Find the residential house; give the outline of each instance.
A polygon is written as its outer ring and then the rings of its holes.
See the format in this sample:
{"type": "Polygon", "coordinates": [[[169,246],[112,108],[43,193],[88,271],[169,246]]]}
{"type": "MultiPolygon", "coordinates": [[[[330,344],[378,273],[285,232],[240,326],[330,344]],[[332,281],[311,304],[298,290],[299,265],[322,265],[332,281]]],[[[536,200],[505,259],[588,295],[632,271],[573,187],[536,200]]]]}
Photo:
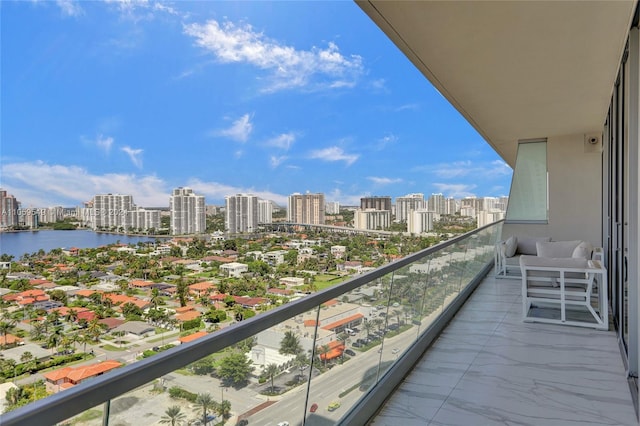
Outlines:
{"type": "Polygon", "coordinates": [[[248,271],[248,265],[242,263],[236,262],[231,262],[233,263],[224,264],[220,266],[220,270],[228,276],[231,277],[240,277],[244,273],[248,271]]]}
{"type": "Polygon", "coordinates": [[[42,374],[44,375],[47,392],[56,393],[62,390],[67,389],[91,378],[99,376],[124,365],[116,360],[107,360],[96,364],[73,367],[65,367],[42,374]]]}

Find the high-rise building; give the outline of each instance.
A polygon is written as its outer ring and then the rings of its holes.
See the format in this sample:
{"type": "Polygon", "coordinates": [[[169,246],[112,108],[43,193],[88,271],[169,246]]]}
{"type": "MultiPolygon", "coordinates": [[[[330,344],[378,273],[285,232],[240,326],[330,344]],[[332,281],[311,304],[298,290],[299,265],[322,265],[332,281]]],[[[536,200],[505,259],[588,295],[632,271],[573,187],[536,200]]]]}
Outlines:
{"type": "Polygon", "coordinates": [[[326,214],[339,214],[340,212],[340,204],[341,203],[333,201],[335,202],[327,202],[325,208],[326,214]]]}
{"type": "Polygon", "coordinates": [[[444,195],[440,193],[436,194],[431,194],[428,200],[427,207],[428,210],[438,214],[446,214],[446,201],[444,195]]]}
{"type": "Polygon", "coordinates": [[[445,214],[450,215],[455,215],[458,211],[459,213],[459,206],[457,201],[452,197],[448,197],[445,201],[445,214]]]}
{"type": "Polygon", "coordinates": [[[185,187],[180,187],[173,190],[170,200],[170,231],[172,235],[193,234],[204,233],[206,229],[205,197],[201,195],[196,195],[191,188],[185,187]]]}
{"type": "Polygon", "coordinates": [[[412,234],[417,235],[427,232],[433,231],[433,223],[435,218],[437,214],[429,209],[417,209],[419,210],[414,210],[409,213],[407,224],[407,231],[412,234]]]}
{"type": "Polygon", "coordinates": [[[124,232],[143,232],[152,229],[153,231],[158,230],[161,226],[160,218],[161,214],[159,210],[150,210],[138,207],[134,203],[132,195],[116,194],[98,194],[93,197],[92,201],[84,203],[84,207],[78,207],[76,210],[76,218],[85,226],[98,230],[112,230],[124,232]]]}
{"type": "Polygon", "coordinates": [[[497,209],[487,211],[481,211],[476,213],[477,227],[479,228],[505,218],[505,212],[497,209]]]}
{"type": "Polygon", "coordinates": [[[360,200],[360,208],[363,210],[368,209],[383,210],[387,210],[391,212],[392,207],[391,196],[373,196],[371,197],[362,197],[360,200]]]}
{"type": "Polygon", "coordinates": [[[258,199],[258,223],[272,223],[273,219],[273,204],[270,200],[266,200],[258,199]]]}
{"type": "Polygon", "coordinates": [[[413,193],[405,196],[396,198],[396,215],[395,222],[407,222],[409,212],[413,210],[423,209],[425,206],[424,194],[420,193],[413,193]]]}
{"type": "Polygon", "coordinates": [[[239,233],[254,232],[257,228],[259,222],[258,217],[259,213],[258,200],[256,196],[249,194],[239,194],[225,197],[225,227],[228,233],[239,233]]]}
{"type": "Polygon", "coordinates": [[[153,210],[141,208],[137,208],[129,212],[129,216],[127,220],[127,230],[140,231],[149,231],[147,230],[155,231],[161,229],[161,214],[160,210],[153,210]]]}
{"type": "Polygon", "coordinates": [[[294,193],[288,197],[287,220],[292,223],[309,224],[325,224],[325,205],[324,194],[320,193],[311,194],[309,193],[304,194],[294,193]]]}
{"type": "Polygon", "coordinates": [[[39,219],[40,223],[54,223],[63,219],[63,206],[55,206],[53,207],[43,208],[39,209],[39,213],[40,217],[39,219]]]}
{"type": "Polygon", "coordinates": [[[0,226],[1,229],[13,227],[19,225],[19,210],[20,204],[17,200],[13,195],[7,194],[7,190],[0,190],[0,207],[1,209],[0,226]]]}
{"type": "Polygon", "coordinates": [[[94,196],[92,206],[93,225],[94,229],[113,230],[128,230],[127,217],[128,212],[135,208],[132,195],[114,194],[99,194],[94,196]]]}
{"type": "Polygon", "coordinates": [[[364,209],[357,209],[354,213],[354,228],[358,229],[373,230],[384,230],[390,227],[391,219],[391,212],[387,210],[364,209]]]}

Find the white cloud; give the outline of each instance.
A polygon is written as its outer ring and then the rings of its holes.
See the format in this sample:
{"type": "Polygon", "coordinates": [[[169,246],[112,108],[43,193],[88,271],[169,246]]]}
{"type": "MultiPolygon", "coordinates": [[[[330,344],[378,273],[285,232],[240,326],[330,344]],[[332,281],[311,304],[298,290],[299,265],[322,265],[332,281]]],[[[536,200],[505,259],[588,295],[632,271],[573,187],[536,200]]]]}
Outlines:
{"type": "Polygon", "coordinates": [[[120,149],[127,154],[134,165],[139,168],[142,168],[142,158],[141,158],[143,151],[143,149],[135,149],[128,146],[125,146],[120,149]]]}
{"type": "Polygon", "coordinates": [[[84,14],[84,10],[80,5],[80,3],[72,0],[57,0],[56,3],[63,13],[68,16],[75,17],[80,16],[84,14]]]}
{"type": "Polygon", "coordinates": [[[284,133],[277,136],[267,141],[265,145],[276,147],[285,150],[289,150],[292,144],[295,142],[296,136],[292,131],[288,133],[284,133]]]}
{"type": "Polygon", "coordinates": [[[341,54],[337,45],[331,41],[325,49],[313,47],[309,50],[297,50],[293,47],[284,45],[268,38],[262,32],[256,32],[250,24],[237,24],[227,21],[221,24],[214,20],[210,20],[203,24],[189,24],[184,27],[185,33],[196,40],[196,44],[209,51],[222,63],[248,63],[268,73],[268,86],[262,90],[270,92],[294,88],[320,89],[326,88],[353,87],[364,71],[361,57],[357,55],[345,56],[341,54]]]}
{"type": "Polygon", "coordinates": [[[397,136],[393,134],[388,134],[377,140],[377,144],[376,149],[380,150],[384,149],[387,145],[396,143],[398,140],[398,136],[397,136]]]}
{"type": "Polygon", "coordinates": [[[372,80],[369,84],[374,90],[375,91],[380,92],[387,93],[390,91],[389,90],[386,86],[386,81],[384,78],[383,78],[372,80]]]}
{"type": "Polygon", "coordinates": [[[99,135],[95,141],[95,145],[99,148],[103,150],[107,153],[109,153],[113,144],[114,140],[113,137],[103,137],[103,135],[99,135]]]}
{"type": "Polygon", "coordinates": [[[483,180],[501,178],[511,175],[512,169],[506,163],[501,160],[497,160],[487,163],[477,163],[467,160],[448,163],[443,163],[432,165],[421,166],[413,168],[411,171],[432,173],[437,177],[443,179],[458,179],[464,177],[473,177],[473,179],[479,179],[483,180]]]}
{"type": "Polygon", "coordinates": [[[318,159],[326,161],[345,161],[349,165],[353,164],[359,158],[359,154],[348,154],[344,153],[343,149],[339,147],[334,146],[326,148],[312,151],[309,156],[311,158],[318,159]]]}
{"type": "Polygon", "coordinates": [[[355,195],[343,194],[340,189],[336,188],[326,194],[325,199],[327,201],[338,201],[341,205],[346,206],[360,206],[360,199],[366,194],[359,194],[355,195]]]}
{"type": "Polygon", "coordinates": [[[180,13],[174,8],[162,2],[146,0],[105,0],[105,2],[116,6],[122,17],[132,20],[135,22],[142,20],[150,20],[154,18],[156,12],[165,13],[171,15],[180,15],[180,13]]]}
{"type": "Polygon", "coordinates": [[[85,168],[78,166],[69,166],[54,164],[48,164],[41,161],[3,164],[2,168],[3,178],[3,186],[13,193],[24,206],[35,207],[44,207],[62,204],[66,206],[74,206],[90,200],[95,194],[110,193],[121,193],[125,190],[133,195],[135,203],[140,206],[157,207],[168,206],[170,188],[163,180],[154,175],[140,176],[133,174],[121,174],[113,173],[98,175],[92,174],[85,168]]]}
{"type": "Polygon", "coordinates": [[[270,164],[272,168],[276,168],[277,167],[289,157],[285,156],[271,156],[270,159],[270,164]]]}
{"type": "Polygon", "coordinates": [[[377,185],[387,185],[397,183],[404,181],[400,178],[394,178],[378,177],[371,176],[366,178],[371,181],[377,185]]]}
{"type": "Polygon", "coordinates": [[[399,111],[411,110],[415,110],[419,109],[419,104],[413,103],[409,104],[405,104],[400,106],[396,108],[396,111],[401,112],[399,111]]]}
{"type": "Polygon", "coordinates": [[[474,196],[473,190],[477,188],[477,185],[473,184],[454,184],[434,183],[433,185],[437,190],[437,192],[441,193],[448,197],[460,198],[474,196]]]}
{"type": "Polygon", "coordinates": [[[213,134],[220,136],[227,137],[236,141],[243,143],[247,141],[253,129],[253,125],[250,120],[251,120],[250,114],[246,114],[233,122],[232,126],[226,129],[220,130],[213,134]]]}

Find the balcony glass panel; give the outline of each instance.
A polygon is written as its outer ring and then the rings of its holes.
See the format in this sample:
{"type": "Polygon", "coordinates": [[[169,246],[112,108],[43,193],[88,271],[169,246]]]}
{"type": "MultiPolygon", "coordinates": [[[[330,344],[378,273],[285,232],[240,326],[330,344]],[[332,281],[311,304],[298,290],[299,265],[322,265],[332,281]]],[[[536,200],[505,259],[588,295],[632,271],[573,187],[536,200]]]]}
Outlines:
{"type": "Polygon", "coordinates": [[[175,418],[193,424],[218,423],[224,415],[228,424],[276,424],[287,421],[290,425],[336,424],[361,405],[378,385],[395,371],[405,356],[411,354],[459,294],[491,264],[494,246],[501,222],[386,265],[367,274],[356,274],[347,282],[285,304],[273,310],[115,370],[46,399],[24,408],[0,418],[3,425],[26,424],[37,418],[47,418],[47,412],[58,422],[64,420],[59,413],[75,416],[67,420],[68,424],[98,425],[103,423],[103,412],[108,411],[108,424],[153,424],[175,418]]]}

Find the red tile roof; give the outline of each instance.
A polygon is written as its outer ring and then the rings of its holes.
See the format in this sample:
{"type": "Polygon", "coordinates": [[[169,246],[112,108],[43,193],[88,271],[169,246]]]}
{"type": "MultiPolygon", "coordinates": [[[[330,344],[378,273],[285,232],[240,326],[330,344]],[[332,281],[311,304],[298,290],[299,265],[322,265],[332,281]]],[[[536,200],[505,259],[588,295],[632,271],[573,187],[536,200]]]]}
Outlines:
{"type": "Polygon", "coordinates": [[[360,319],[364,317],[364,315],[360,313],[358,313],[331,323],[322,327],[323,329],[330,330],[334,329],[338,327],[349,323],[356,320],[360,319]]]}
{"type": "Polygon", "coordinates": [[[179,339],[180,343],[187,343],[205,336],[208,334],[206,331],[200,331],[190,335],[182,337],[179,339]]]}
{"type": "Polygon", "coordinates": [[[122,363],[112,360],[109,360],[94,364],[75,367],[65,367],[42,374],[47,380],[54,383],[60,380],[70,381],[73,384],[78,383],[86,379],[97,376],[104,373],[124,365],[122,363]]]}

